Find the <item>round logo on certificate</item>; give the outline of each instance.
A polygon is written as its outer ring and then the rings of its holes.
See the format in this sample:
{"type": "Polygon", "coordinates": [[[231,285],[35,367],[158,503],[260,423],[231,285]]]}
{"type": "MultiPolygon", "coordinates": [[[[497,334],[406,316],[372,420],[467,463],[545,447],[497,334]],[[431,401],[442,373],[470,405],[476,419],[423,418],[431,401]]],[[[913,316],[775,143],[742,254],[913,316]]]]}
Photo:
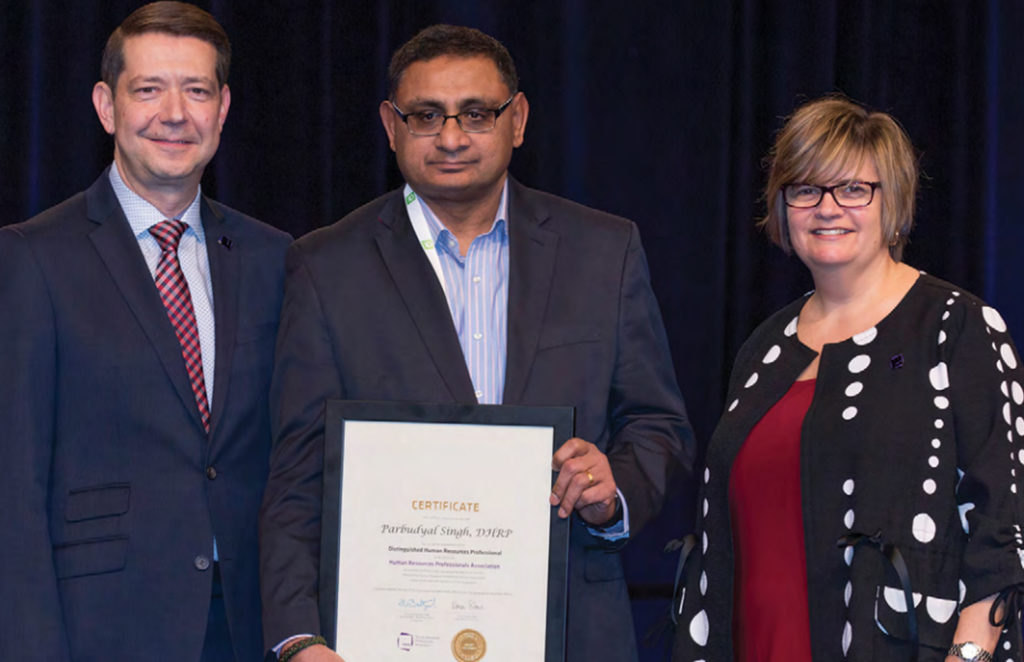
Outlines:
{"type": "Polygon", "coordinates": [[[464,629],[456,634],[452,641],[451,646],[452,652],[456,660],[460,662],[475,662],[482,659],[486,652],[486,642],[483,636],[477,631],[470,629],[464,629]]]}

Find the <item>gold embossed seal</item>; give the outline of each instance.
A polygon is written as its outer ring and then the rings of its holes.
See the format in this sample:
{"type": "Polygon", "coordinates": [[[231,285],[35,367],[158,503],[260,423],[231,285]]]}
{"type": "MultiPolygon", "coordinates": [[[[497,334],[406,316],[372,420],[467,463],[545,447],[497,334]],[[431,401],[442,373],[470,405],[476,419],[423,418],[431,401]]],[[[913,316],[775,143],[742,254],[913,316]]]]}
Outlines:
{"type": "Polygon", "coordinates": [[[456,634],[452,641],[451,646],[452,652],[456,660],[460,662],[476,662],[484,657],[486,650],[486,642],[484,637],[478,632],[472,629],[464,629],[456,634]]]}

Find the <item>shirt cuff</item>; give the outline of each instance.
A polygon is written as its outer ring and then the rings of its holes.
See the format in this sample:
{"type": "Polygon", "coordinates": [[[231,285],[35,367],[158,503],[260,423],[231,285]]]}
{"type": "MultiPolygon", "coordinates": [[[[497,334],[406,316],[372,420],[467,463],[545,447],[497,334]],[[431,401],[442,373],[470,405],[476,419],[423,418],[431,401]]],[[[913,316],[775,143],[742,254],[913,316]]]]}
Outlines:
{"type": "Polygon", "coordinates": [[[592,534],[600,538],[610,541],[617,541],[625,539],[629,537],[629,515],[628,506],[622,492],[617,487],[616,491],[622,508],[622,520],[614,525],[605,529],[596,529],[589,526],[587,528],[592,534]]]}
{"type": "Polygon", "coordinates": [[[295,641],[315,636],[312,634],[299,634],[287,638],[271,649],[278,658],[283,648],[289,644],[295,641]]]}

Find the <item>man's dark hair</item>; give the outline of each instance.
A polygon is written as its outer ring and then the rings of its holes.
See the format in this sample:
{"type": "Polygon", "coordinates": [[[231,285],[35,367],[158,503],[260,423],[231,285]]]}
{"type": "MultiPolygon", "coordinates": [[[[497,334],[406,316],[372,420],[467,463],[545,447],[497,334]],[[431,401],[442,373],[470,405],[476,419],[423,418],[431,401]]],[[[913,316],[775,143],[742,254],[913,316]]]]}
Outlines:
{"type": "Polygon", "coordinates": [[[210,44],[217,50],[216,73],[218,86],[223,86],[227,80],[230,66],[231,48],[230,42],[223,28],[209,13],[194,5],[173,1],[161,1],[145,5],[131,13],[110,36],[103,53],[101,65],[101,77],[114,93],[120,75],[124,69],[124,42],[127,38],[148,33],[160,33],[183,37],[194,37],[210,44]]]}
{"type": "Polygon", "coordinates": [[[440,24],[425,28],[403,45],[393,54],[388,70],[388,97],[393,100],[404,72],[412,63],[430,60],[442,56],[453,56],[462,57],[485,56],[494,62],[504,82],[512,94],[518,92],[518,78],[512,58],[505,46],[492,37],[476,29],[460,26],[440,24]]]}

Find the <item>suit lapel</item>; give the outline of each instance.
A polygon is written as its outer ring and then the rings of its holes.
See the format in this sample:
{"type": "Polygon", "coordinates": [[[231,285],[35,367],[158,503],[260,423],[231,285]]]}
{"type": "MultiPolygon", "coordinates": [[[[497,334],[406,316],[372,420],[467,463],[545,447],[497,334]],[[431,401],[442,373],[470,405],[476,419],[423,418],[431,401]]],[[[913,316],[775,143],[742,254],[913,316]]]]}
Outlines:
{"type": "Polygon", "coordinates": [[[556,234],[541,227],[548,217],[547,211],[533,204],[528,189],[510,179],[508,208],[509,254],[510,266],[507,329],[506,375],[503,402],[510,405],[521,402],[524,388],[536,353],[547,304],[556,261],[558,238],[556,234]]]}
{"type": "Polygon", "coordinates": [[[232,238],[227,233],[229,229],[223,216],[211,206],[207,198],[203,197],[201,201],[201,213],[213,289],[216,349],[214,390],[211,414],[210,437],[214,435],[225,406],[225,402],[229,391],[229,381],[237,332],[240,276],[240,251],[229,248],[232,238]],[[221,237],[227,237],[228,241],[221,244],[221,237]]]}
{"type": "Polygon", "coordinates": [[[414,234],[399,193],[391,197],[382,210],[377,227],[376,241],[386,267],[390,273],[439,373],[448,388],[450,397],[457,402],[472,403],[476,400],[471,380],[442,288],[414,234]]]}
{"type": "Polygon", "coordinates": [[[183,360],[180,345],[136,240],[109,183],[107,171],[86,193],[87,217],[98,226],[90,234],[90,238],[111,276],[155,350],[176,391],[196,424],[202,429],[202,424],[183,360]]]}

